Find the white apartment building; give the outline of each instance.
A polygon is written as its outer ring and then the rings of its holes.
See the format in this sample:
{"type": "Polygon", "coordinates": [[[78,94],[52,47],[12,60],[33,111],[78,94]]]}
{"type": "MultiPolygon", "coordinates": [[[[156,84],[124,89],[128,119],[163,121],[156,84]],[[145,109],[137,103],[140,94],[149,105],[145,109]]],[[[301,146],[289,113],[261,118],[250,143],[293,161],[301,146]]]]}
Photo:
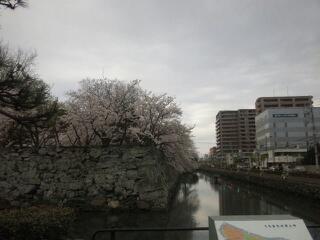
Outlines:
{"type": "Polygon", "coordinates": [[[305,153],[309,147],[314,145],[313,135],[315,132],[317,141],[319,142],[320,136],[320,107],[307,108],[301,107],[293,107],[291,108],[270,108],[257,115],[255,119],[256,129],[256,141],[257,145],[256,148],[261,160],[262,160],[264,166],[268,166],[273,164],[286,163],[291,163],[296,162],[303,158],[303,153],[305,153]]]}

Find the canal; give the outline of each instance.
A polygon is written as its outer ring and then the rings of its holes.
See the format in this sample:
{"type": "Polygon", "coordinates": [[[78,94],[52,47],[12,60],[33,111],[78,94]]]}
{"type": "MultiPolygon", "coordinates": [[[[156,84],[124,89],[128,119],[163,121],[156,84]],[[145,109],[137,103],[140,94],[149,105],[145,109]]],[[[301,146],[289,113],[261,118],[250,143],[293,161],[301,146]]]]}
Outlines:
{"type": "MultiPolygon", "coordinates": [[[[196,173],[198,174],[188,175],[182,177],[171,205],[170,210],[166,211],[152,212],[113,212],[109,213],[93,212],[89,212],[81,213],[79,218],[74,226],[73,233],[74,237],[85,239],[89,239],[96,230],[113,227],[131,227],[135,228],[144,227],[204,227],[208,226],[208,216],[219,215],[284,214],[290,214],[304,219],[307,224],[315,224],[320,225],[320,206],[316,203],[308,199],[264,189],[222,178],[217,185],[214,181],[214,175],[210,173],[196,173]]],[[[186,232],[154,233],[150,232],[144,233],[117,233],[117,239],[140,239],[138,240],[151,239],[155,240],[159,239],[190,240],[198,239],[196,240],[208,239],[208,232],[186,232]]],[[[313,239],[320,239],[319,231],[312,230],[313,239]]],[[[103,235],[99,235],[96,239],[109,239],[107,234],[103,235]]]]}

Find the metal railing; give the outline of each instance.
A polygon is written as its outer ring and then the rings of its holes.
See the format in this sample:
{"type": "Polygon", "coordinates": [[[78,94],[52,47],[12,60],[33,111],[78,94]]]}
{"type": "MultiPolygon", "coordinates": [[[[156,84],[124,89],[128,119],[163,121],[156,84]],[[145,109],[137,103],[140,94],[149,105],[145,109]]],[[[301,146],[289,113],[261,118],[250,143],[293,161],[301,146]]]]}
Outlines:
{"type": "MultiPolygon", "coordinates": [[[[181,228],[175,227],[177,228],[110,228],[96,231],[93,235],[91,239],[91,240],[95,240],[98,235],[101,234],[109,233],[110,234],[110,238],[111,240],[115,240],[116,238],[116,233],[119,232],[164,232],[183,231],[208,231],[209,229],[209,227],[193,227],[195,228],[189,227],[185,227],[181,228]]],[[[320,228],[320,225],[308,225],[307,228],[309,229],[320,228]]]]}

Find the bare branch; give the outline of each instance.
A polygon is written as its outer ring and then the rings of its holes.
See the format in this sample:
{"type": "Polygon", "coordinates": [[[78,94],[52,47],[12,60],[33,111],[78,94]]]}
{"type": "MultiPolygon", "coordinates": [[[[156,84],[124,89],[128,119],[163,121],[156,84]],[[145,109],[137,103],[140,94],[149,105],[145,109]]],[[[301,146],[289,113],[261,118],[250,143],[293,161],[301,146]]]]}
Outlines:
{"type": "Polygon", "coordinates": [[[28,6],[27,1],[23,0],[0,0],[0,6],[3,6],[12,10],[13,10],[18,7],[26,7],[28,6]]]}

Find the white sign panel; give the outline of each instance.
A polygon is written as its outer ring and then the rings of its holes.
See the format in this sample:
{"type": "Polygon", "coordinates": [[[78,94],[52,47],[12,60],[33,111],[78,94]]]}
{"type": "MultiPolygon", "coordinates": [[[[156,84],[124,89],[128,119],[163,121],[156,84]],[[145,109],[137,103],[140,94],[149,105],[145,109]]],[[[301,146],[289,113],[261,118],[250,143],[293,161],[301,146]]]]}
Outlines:
{"type": "Polygon", "coordinates": [[[238,221],[236,216],[231,217],[229,216],[224,221],[222,215],[219,219],[213,220],[213,224],[209,221],[210,231],[214,231],[214,236],[210,232],[210,239],[225,240],[312,240],[311,236],[302,219],[277,219],[271,220],[269,215],[265,220],[260,218],[254,219],[250,215],[248,220],[244,219],[242,215],[238,221]],[[213,227],[215,229],[210,229],[213,227]]]}

